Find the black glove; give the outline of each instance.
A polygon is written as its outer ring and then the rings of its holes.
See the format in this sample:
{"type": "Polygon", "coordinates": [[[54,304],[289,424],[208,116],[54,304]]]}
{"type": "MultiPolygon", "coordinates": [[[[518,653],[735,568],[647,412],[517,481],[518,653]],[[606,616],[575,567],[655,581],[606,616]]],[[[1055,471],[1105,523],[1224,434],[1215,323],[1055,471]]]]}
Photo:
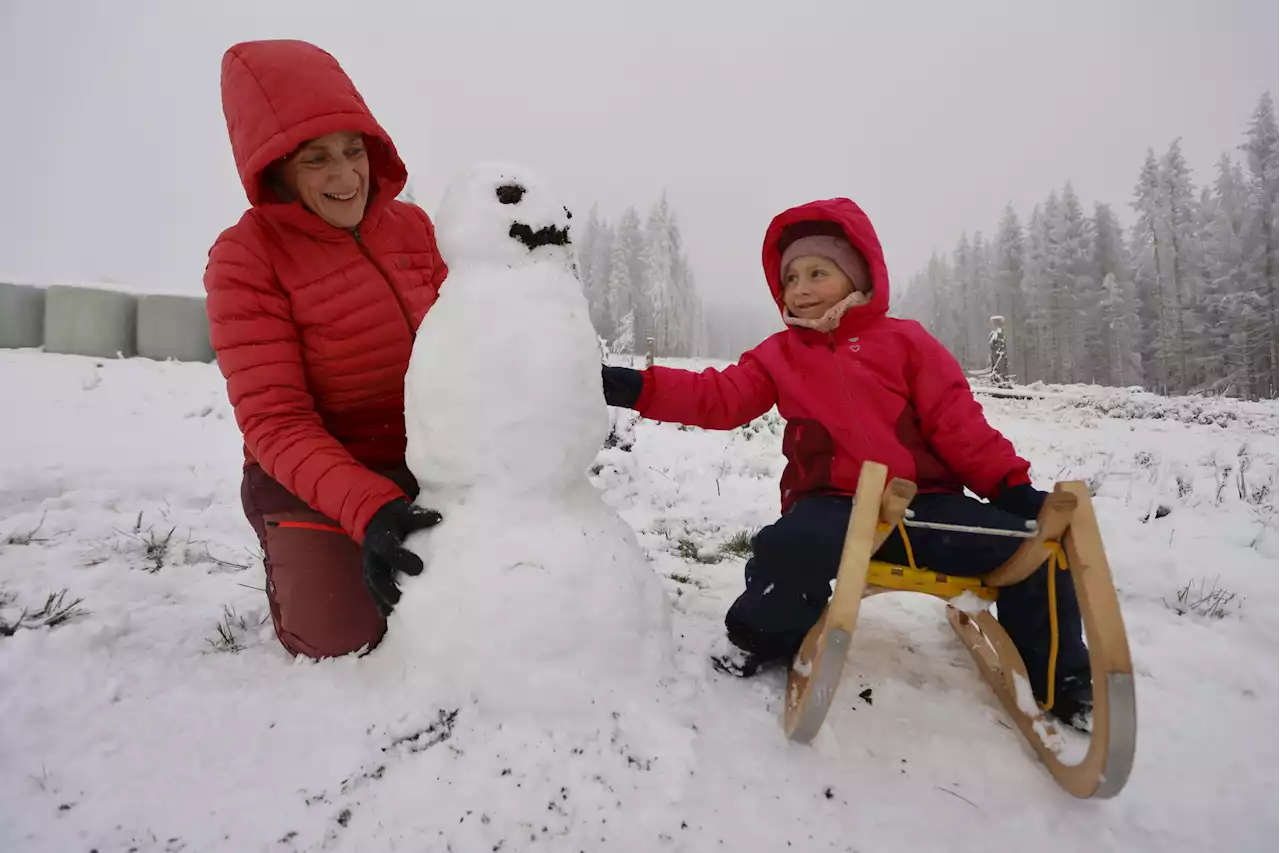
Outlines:
{"type": "Polygon", "coordinates": [[[1028,520],[1037,519],[1048,494],[1036,489],[1027,483],[1004,488],[991,502],[1001,510],[1028,520]]]}
{"type": "Polygon", "coordinates": [[[375,514],[366,526],[363,547],[363,579],[380,613],[387,618],[402,595],[395,581],[397,574],[420,575],[424,567],[420,558],[403,547],[404,540],[413,532],[434,526],[443,518],[437,511],[418,507],[405,498],[397,498],[382,506],[375,514]]]}
{"type": "Polygon", "coordinates": [[[643,390],[644,377],[640,371],[628,368],[602,365],[601,371],[605,401],[610,406],[624,408],[634,408],[643,390]]]}

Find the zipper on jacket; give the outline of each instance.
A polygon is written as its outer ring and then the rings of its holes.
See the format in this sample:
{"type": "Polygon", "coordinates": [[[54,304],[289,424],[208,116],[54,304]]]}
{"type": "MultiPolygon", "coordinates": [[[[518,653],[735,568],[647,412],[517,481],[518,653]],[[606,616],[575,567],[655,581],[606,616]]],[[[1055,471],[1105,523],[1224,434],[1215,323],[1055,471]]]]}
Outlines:
{"type": "Polygon", "coordinates": [[[346,534],[346,532],[343,528],[331,525],[312,522],[269,521],[265,523],[269,527],[289,529],[299,529],[346,534]]]}
{"type": "MultiPolygon", "coordinates": [[[[842,389],[850,412],[856,412],[857,408],[851,391],[849,378],[846,373],[841,362],[841,354],[837,352],[836,341],[836,332],[828,333],[829,349],[839,376],[842,389]]],[[[865,459],[874,459],[875,455],[866,436],[865,432],[859,430],[858,434],[866,453],[865,459]]]]}
{"type": "Polygon", "coordinates": [[[374,267],[382,278],[390,290],[400,310],[400,314],[404,320],[411,339],[416,338],[410,313],[393,283],[389,275],[383,267],[375,258],[372,253],[364,242],[358,228],[352,230],[355,241],[361,252],[374,267]]]}

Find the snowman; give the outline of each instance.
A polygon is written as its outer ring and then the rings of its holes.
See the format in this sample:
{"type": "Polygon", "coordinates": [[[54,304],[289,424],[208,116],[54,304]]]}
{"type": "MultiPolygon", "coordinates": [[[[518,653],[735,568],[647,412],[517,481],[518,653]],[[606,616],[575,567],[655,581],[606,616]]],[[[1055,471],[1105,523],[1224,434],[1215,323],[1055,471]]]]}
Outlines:
{"type": "Polygon", "coordinates": [[[441,295],[419,328],[406,379],[407,462],[422,488],[418,503],[441,511],[445,522],[406,541],[427,567],[420,577],[401,577],[402,595],[377,655],[395,661],[405,679],[430,685],[434,698],[446,693],[495,713],[549,714],[561,729],[576,717],[592,726],[605,708],[658,701],[661,683],[671,667],[672,641],[666,598],[631,529],[604,501],[586,476],[609,430],[608,412],[601,390],[599,349],[570,247],[570,213],[536,175],[517,165],[487,162],[464,172],[450,184],[437,216],[437,243],[450,271],[441,295]]]}

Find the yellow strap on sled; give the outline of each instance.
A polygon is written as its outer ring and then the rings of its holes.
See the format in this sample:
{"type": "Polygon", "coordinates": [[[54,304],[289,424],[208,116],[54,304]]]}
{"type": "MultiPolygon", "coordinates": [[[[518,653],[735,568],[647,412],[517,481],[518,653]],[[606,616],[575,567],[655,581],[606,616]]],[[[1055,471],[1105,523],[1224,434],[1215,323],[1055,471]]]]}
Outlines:
{"type": "Polygon", "coordinates": [[[1049,541],[1045,544],[1050,548],[1048,586],[1050,633],[1050,649],[1046,701],[1038,706],[1046,711],[1053,707],[1055,700],[1055,685],[1056,665],[1059,647],[1059,631],[1057,610],[1056,583],[1057,570],[1065,571],[1069,569],[1065,552],[1060,543],[1056,541],[1049,541]]]}
{"type": "MultiPolygon", "coordinates": [[[[887,589],[925,593],[948,600],[968,592],[986,601],[996,601],[997,591],[993,588],[985,587],[980,578],[955,577],[920,568],[916,563],[905,525],[899,522],[897,526],[906,550],[908,565],[904,566],[873,560],[868,566],[867,584],[887,589]]],[[[892,529],[887,525],[882,525],[881,530],[892,529]]]]}
{"type": "MultiPolygon", "coordinates": [[[[873,560],[869,564],[866,581],[868,585],[894,590],[920,592],[948,600],[968,592],[985,601],[997,601],[998,589],[984,585],[980,578],[950,576],[917,567],[906,526],[900,520],[896,525],[906,552],[908,565],[904,566],[873,560]]],[[[1049,599],[1050,644],[1046,701],[1038,705],[1043,710],[1050,710],[1055,702],[1055,686],[1056,666],[1059,647],[1059,631],[1057,609],[1056,578],[1058,570],[1065,571],[1069,568],[1065,552],[1060,542],[1051,540],[1044,543],[1049,549],[1048,595],[1049,599]]],[[[882,532],[891,530],[891,525],[880,523],[877,528],[882,532]]]]}

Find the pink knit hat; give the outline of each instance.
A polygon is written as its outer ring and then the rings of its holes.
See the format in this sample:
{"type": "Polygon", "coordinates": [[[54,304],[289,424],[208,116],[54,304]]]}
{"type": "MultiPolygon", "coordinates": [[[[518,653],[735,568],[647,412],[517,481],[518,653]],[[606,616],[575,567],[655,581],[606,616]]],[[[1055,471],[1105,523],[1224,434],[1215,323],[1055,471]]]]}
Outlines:
{"type": "Polygon", "coordinates": [[[866,260],[858,250],[844,238],[828,234],[811,234],[796,239],[788,245],[781,258],[781,279],[785,282],[788,266],[798,257],[810,255],[825,257],[834,262],[851,282],[857,292],[867,293],[872,289],[871,276],[866,260]]]}

